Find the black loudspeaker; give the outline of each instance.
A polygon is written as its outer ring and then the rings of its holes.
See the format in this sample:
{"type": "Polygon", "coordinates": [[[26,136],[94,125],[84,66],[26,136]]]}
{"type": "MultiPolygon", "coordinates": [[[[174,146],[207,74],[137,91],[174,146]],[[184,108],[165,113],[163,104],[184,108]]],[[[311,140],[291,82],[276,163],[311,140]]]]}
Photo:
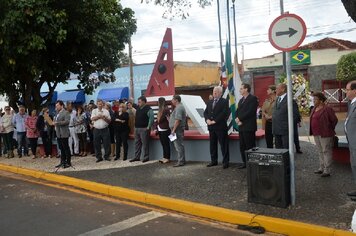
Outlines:
{"type": "Polygon", "coordinates": [[[278,149],[254,148],[246,151],[247,163],[247,172],[248,194],[248,202],[258,203],[263,204],[286,208],[290,203],[290,176],[289,153],[287,149],[278,149]]]}

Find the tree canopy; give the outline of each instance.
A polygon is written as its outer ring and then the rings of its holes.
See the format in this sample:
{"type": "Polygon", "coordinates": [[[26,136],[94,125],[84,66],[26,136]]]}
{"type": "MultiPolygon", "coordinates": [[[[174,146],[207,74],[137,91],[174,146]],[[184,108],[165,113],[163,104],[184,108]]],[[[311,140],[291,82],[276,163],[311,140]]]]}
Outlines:
{"type": "Polygon", "coordinates": [[[131,35],[136,31],[136,22],[133,11],[128,8],[124,8],[115,0],[63,0],[59,1],[53,0],[2,0],[0,6],[0,93],[6,93],[10,100],[10,105],[14,107],[16,102],[22,97],[25,105],[30,108],[37,108],[45,100],[50,101],[53,93],[58,83],[68,81],[70,72],[77,74],[80,82],[79,86],[90,94],[100,81],[108,82],[114,80],[112,72],[118,65],[123,56],[122,52],[131,35]],[[49,88],[49,94],[43,99],[40,95],[40,89],[45,82],[49,88]],[[93,79],[90,75],[99,71],[97,78],[93,79]]]}
{"type": "Polygon", "coordinates": [[[356,1],[354,0],[342,0],[342,2],[348,14],[353,20],[355,23],[356,21],[356,1]]]}
{"type": "MultiPolygon", "coordinates": [[[[163,13],[163,17],[166,18],[171,18],[176,16],[185,19],[190,16],[189,15],[189,9],[191,8],[192,4],[192,0],[141,0],[141,3],[146,2],[144,3],[149,3],[153,2],[155,5],[159,5],[165,8],[165,12],[163,13]]],[[[211,5],[211,4],[213,0],[197,0],[196,2],[198,3],[200,7],[205,7],[211,5]]]]}
{"type": "MultiPolygon", "coordinates": [[[[162,6],[166,9],[163,15],[164,18],[177,16],[183,19],[189,17],[189,9],[191,8],[193,0],[141,0],[141,3],[145,2],[147,3],[151,3],[152,1],[155,5],[159,5],[162,6]]],[[[356,22],[356,1],[354,0],[341,0],[347,12],[352,19],[356,22]]],[[[196,1],[201,7],[205,7],[210,5],[214,1],[212,0],[196,0],[196,1]]],[[[232,0],[233,3],[236,0],[232,0]]]]}
{"type": "Polygon", "coordinates": [[[337,68],[336,75],[337,80],[346,81],[356,80],[356,52],[353,52],[346,55],[343,55],[339,60],[337,64],[337,68]]]}

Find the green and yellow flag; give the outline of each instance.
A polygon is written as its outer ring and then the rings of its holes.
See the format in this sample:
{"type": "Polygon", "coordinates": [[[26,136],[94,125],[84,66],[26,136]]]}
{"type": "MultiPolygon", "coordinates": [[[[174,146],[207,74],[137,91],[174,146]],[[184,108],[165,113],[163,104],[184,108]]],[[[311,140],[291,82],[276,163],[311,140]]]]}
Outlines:
{"type": "Polygon", "coordinates": [[[231,121],[229,125],[230,128],[231,124],[236,130],[238,130],[238,126],[235,120],[236,116],[235,114],[237,105],[236,106],[236,101],[235,94],[236,92],[234,84],[233,68],[232,66],[231,53],[230,44],[227,40],[226,45],[225,59],[226,75],[228,85],[229,97],[229,105],[231,113],[231,121]]]}

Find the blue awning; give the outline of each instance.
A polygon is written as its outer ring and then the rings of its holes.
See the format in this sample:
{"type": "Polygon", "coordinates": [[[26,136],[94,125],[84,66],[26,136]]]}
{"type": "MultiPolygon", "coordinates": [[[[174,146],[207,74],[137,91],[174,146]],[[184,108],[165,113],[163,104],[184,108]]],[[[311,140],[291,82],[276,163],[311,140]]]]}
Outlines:
{"type": "Polygon", "coordinates": [[[67,91],[63,92],[58,95],[58,100],[62,100],[64,102],[70,102],[68,101],[75,103],[85,103],[85,95],[83,90],[76,90],[74,91],[67,91]]]}
{"type": "Polygon", "coordinates": [[[129,97],[129,88],[127,87],[119,87],[119,88],[101,89],[98,94],[97,98],[108,102],[125,98],[128,99],[129,97]]]}
{"type": "MultiPolygon", "coordinates": [[[[58,92],[56,91],[54,91],[52,97],[50,104],[55,104],[57,100],[58,94],[58,92]]],[[[41,97],[45,97],[48,93],[49,92],[41,92],[40,95],[41,97]]]]}

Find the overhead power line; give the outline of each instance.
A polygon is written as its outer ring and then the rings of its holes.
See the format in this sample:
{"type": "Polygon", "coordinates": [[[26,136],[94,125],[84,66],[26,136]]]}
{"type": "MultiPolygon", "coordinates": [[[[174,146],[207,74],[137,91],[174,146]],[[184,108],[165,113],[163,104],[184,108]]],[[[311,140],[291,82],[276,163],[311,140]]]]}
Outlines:
{"type": "MultiPolygon", "coordinates": [[[[200,46],[190,47],[186,47],[176,48],[172,51],[177,52],[184,52],[201,50],[205,50],[219,48],[219,44],[212,44],[210,45],[200,46]]],[[[335,30],[322,33],[310,34],[307,35],[306,38],[315,37],[325,36],[334,35],[356,31],[356,27],[352,28],[339,30],[335,30]]],[[[137,51],[132,54],[136,56],[151,55],[156,54],[159,50],[147,50],[143,51],[137,51]]],[[[258,40],[254,41],[243,41],[238,43],[238,46],[245,45],[251,45],[261,43],[269,43],[269,41],[267,40],[258,40]]],[[[235,45],[230,45],[233,46],[235,45]]]]}

